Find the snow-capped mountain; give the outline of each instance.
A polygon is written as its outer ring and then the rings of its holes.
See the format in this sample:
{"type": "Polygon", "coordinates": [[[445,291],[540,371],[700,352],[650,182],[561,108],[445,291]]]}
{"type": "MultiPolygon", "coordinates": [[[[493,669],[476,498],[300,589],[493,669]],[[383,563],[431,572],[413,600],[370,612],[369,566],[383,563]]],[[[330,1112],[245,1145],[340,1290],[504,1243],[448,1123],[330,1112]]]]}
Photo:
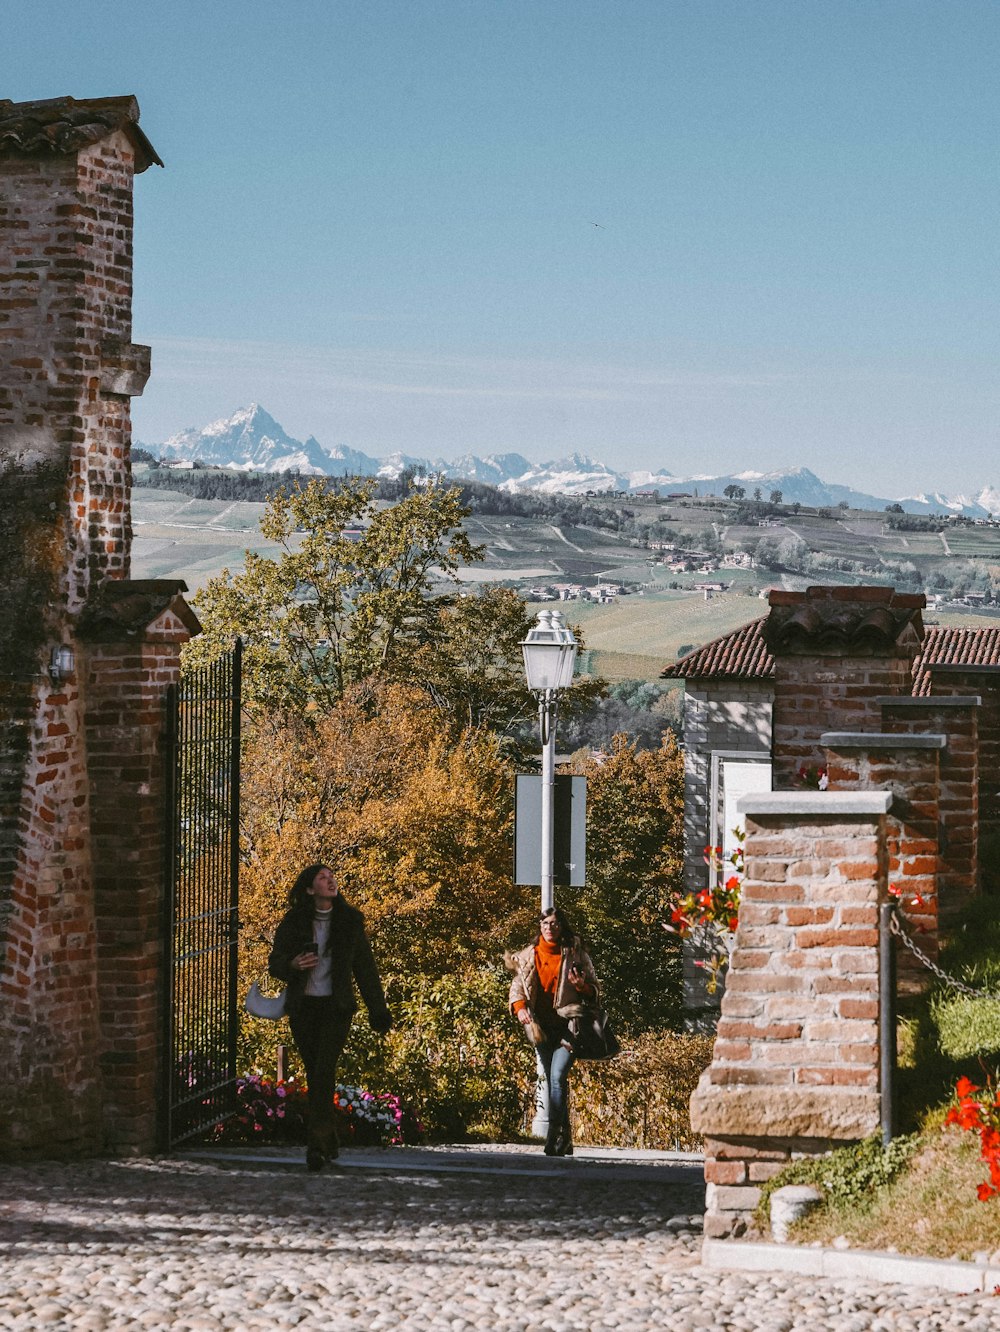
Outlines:
{"type": "Polygon", "coordinates": [[[448,469],[449,474],[468,480],[499,486],[524,475],[533,468],[529,460],[517,453],[489,454],[486,458],[480,458],[473,455],[465,455],[448,463],[441,462],[435,465],[435,469],[448,469]]]}
{"type": "Polygon", "coordinates": [[[190,427],[171,437],[159,447],[159,456],[165,460],[200,460],[206,463],[240,470],[287,471],[321,475],[334,474],[346,470],[353,474],[375,474],[378,462],[350,449],[326,450],[312,437],[303,442],[290,437],[266,410],[255,403],[202,428],[190,427]]]}
{"type": "Polygon", "coordinates": [[[653,490],[722,496],[728,486],[740,486],[750,499],[758,489],[763,499],[780,490],[784,502],[831,508],[845,501],[852,508],[880,510],[898,501],[908,513],[958,514],[977,517],[1000,513],[1000,487],[985,486],[975,497],[920,494],[899,498],[878,497],[846,486],[826,483],[805,467],[782,471],[746,471],[724,475],[671,473],[665,470],[622,472],[579,452],[553,461],[534,463],[518,453],[491,454],[484,458],[468,455],[449,461],[418,458],[398,451],[379,459],[341,445],[325,449],[311,436],[304,442],[292,438],[259,404],[253,404],[200,429],[190,427],[150,450],[165,460],[195,461],[242,470],[293,471],[308,475],[353,475],[397,477],[408,468],[453,479],[479,481],[507,490],[585,496],[588,492],[615,491],[630,493],[653,490]]]}

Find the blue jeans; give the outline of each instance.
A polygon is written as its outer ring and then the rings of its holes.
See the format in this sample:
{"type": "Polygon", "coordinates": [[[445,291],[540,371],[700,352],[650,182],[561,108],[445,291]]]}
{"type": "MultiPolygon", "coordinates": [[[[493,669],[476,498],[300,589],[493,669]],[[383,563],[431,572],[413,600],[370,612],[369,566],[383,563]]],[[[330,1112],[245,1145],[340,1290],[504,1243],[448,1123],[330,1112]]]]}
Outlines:
{"type": "Polygon", "coordinates": [[[548,1095],[548,1126],[547,1145],[552,1145],[561,1134],[565,1144],[570,1141],[569,1100],[569,1072],[575,1060],[575,1054],[557,1041],[547,1039],[535,1048],[545,1072],[548,1095]]]}

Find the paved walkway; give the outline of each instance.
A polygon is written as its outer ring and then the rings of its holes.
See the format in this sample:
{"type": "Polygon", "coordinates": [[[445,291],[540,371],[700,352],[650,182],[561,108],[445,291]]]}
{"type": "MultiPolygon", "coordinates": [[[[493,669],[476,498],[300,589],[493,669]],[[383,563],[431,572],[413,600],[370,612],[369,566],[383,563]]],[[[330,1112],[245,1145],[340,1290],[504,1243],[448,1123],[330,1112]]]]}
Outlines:
{"type": "Polygon", "coordinates": [[[6,1332],[68,1328],[89,1332],[135,1329],[178,1332],[394,1329],[452,1332],[580,1332],[712,1329],[889,1332],[1000,1329],[1000,1297],[960,1295],[890,1285],[768,1273],[720,1273],[700,1265],[701,1164],[668,1154],[591,1151],[558,1162],[524,1149],[443,1148],[344,1153],[341,1165],[319,1176],[305,1173],[298,1153],[232,1153],[171,1159],[6,1167],[0,1197],[0,1327],[6,1332]]]}

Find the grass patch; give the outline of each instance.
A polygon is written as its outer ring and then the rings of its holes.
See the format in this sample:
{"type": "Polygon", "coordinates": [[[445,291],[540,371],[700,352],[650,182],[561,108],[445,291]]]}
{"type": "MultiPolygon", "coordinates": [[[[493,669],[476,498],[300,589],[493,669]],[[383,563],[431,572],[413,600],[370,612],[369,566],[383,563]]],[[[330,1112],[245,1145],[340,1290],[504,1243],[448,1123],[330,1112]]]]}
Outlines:
{"type": "Polygon", "coordinates": [[[1000,1250],[1000,1206],[995,1198],[983,1204],[976,1199],[976,1187],[987,1175],[973,1136],[939,1126],[925,1130],[915,1141],[915,1148],[904,1171],[872,1193],[870,1199],[829,1203],[792,1227],[793,1242],[828,1244],[843,1235],[855,1247],[942,1258],[972,1259],[974,1255],[1000,1250]]]}
{"type": "Polygon", "coordinates": [[[979,1202],[976,1187],[989,1177],[976,1135],[943,1126],[945,1109],[952,1101],[956,1081],[963,1075],[980,1085],[1000,1067],[1000,999],[991,996],[1000,992],[1000,898],[983,895],[969,907],[940,952],[940,965],[947,974],[971,986],[988,991],[991,997],[969,996],[939,982],[924,995],[911,1000],[900,1024],[897,1119],[904,1133],[883,1152],[879,1135],[821,1158],[796,1161],[765,1185],[755,1224],[767,1234],[769,1197],[775,1189],[789,1183],[813,1183],[825,1193],[824,1203],[792,1229],[794,1242],[829,1244],[841,1235],[857,1248],[894,1249],[902,1253],[969,1259],[975,1254],[1000,1250],[1000,1198],[979,1202]]]}

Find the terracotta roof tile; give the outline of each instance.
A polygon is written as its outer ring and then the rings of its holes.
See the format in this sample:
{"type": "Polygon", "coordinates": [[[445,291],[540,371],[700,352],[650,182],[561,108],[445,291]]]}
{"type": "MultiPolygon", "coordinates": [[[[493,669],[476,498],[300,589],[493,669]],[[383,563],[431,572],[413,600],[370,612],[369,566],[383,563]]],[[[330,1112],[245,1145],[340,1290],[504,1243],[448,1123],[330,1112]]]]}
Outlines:
{"type": "Polygon", "coordinates": [[[781,654],[856,655],[863,655],[899,648],[905,653],[917,651],[923,636],[921,613],[926,601],[922,594],[900,594],[890,587],[878,586],[837,587],[815,586],[796,593],[773,588],[769,596],[770,610],[763,631],[768,648],[781,654]]]}
{"type": "MultiPolygon", "coordinates": [[[[767,617],[762,617],[693,651],[664,669],[660,678],[711,679],[735,678],[768,680],[774,677],[774,659],[766,647],[763,632],[767,617]]],[[[1000,625],[994,627],[978,629],[930,627],[926,629],[920,652],[913,661],[913,694],[922,696],[931,694],[931,665],[973,666],[977,665],[1000,666],[1000,625]]]]}
{"type": "Polygon", "coordinates": [[[135,172],[140,173],[153,164],[164,166],[149,140],[139,127],[139,107],[135,96],[125,96],[91,99],[76,99],[69,97],[23,102],[0,100],[0,155],[73,154],[107,137],[116,130],[121,130],[128,136],[135,150],[135,172]]]}
{"type": "Polygon", "coordinates": [[[774,660],[764,641],[763,628],[767,619],[766,615],[691,652],[661,672],[661,678],[742,678],[771,679],[774,673],[774,660]]]}
{"type": "Polygon", "coordinates": [[[913,663],[913,694],[919,696],[932,694],[930,667],[936,665],[967,666],[1000,666],[1000,625],[995,627],[973,628],[933,628],[927,630],[921,654],[913,663]]]}

